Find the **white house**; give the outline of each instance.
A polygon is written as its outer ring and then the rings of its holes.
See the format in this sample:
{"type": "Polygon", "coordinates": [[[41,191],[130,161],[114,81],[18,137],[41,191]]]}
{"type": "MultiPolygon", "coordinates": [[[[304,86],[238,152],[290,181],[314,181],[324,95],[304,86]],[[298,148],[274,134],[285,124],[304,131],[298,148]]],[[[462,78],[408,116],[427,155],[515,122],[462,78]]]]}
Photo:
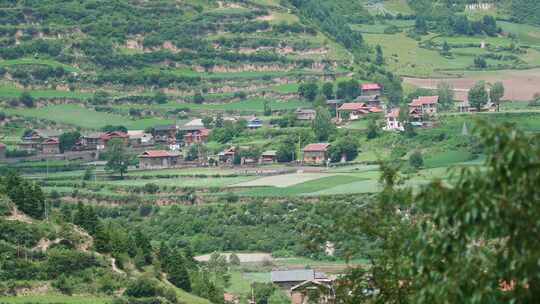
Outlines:
{"type": "Polygon", "coordinates": [[[399,117],[400,109],[398,108],[393,108],[386,116],[386,125],[383,130],[392,131],[404,131],[404,127],[402,122],[399,121],[399,117]]]}

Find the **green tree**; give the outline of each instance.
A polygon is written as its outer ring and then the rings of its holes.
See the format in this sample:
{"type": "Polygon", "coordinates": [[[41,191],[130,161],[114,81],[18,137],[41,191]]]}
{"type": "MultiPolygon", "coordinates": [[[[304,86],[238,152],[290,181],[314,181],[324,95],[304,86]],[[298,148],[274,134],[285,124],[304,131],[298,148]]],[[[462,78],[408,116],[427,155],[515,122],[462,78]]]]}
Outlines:
{"type": "Polygon", "coordinates": [[[183,257],[179,251],[175,250],[171,254],[168,260],[167,266],[165,270],[168,274],[168,279],[171,283],[177,287],[189,292],[192,290],[189,276],[188,272],[186,268],[185,262],[183,257]]]}
{"type": "Polygon", "coordinates": [[[265,100],[263,104],[264,110],[263,112],[264,116],[271,116],[272,114],[272,109],[271,109],[269,101],[265,100]]]}
{"type": "Polygon", "coordinates": [[[154,101],[158,104],[163,104],[167,103],[167,98],[166,94],[160,91],[159,91],[155,93],[154,97],[154,101]]]}
{"type": "Polygon", "coordinates": [[[20,177],[16,172],[9,171],[4,178],[0,178],[0,190],[6,193],[19,210],[31,217],[38,219],[43,219],[45,212],[45,196],[40,186],[39,185],[28,181],[20,177]]]}
{"type": "Polygon", "coordinates": [[[354,160],[358,155],[358,150],[359,148],[358,141],[354,138],[350,136],[340,138],[333,143],[332,144],[329,151],[331,160],[333,162],[339,162],[344,157],[345,160],[348,161],[354,160]]]}
{"type": "Polygon", "coordinates": [[[480,81],[476,83],[474,87],[470,89],[468,93],[468,97],[469,103],[479,111],[481,110],[483,106],[487,104],[488,100],[488,94],[485,87],[485,83],[484,81],[480,81]]]}
{"type": "Polygon", "coordinates": [[[447,110],[451,109],[454,105],[454,90],[450,83],[446,82],[439,82],[437,86],[437,94],[439,97],[439,106],[441,110],[447,110]]]}
{"type": "Polygon", "coordinates": [[[128,168],[129,160],[128,156],[125,150],[124,142],[120,139],[113,139],[109,141],[107,149],[107,162],[105,168],[105,170],[109,172],[119,174],[122,179],[125,173],[126,173],[128,168]]]}
{"type": "Polygon", "coordinates": [[[309,101],[314,101],[319,91],[318,85],[314,82],[310,82],[306,83],[302,83],[299,87],[298,90],[299,95],[309,101]]]}
{"type": "Polygon", "coordinates": [[[421,168],[424,164],[424,162],[422,154],[420,151],[415,151],[410,155],[409,160],[409,165],[414,168],[417,169],[421,168]]]}
{"type": "Polygon", "coordinates": [[[367,132],[367,138],[368,140],[376,138],[379,136],[379,128],[377,124],[376,119],[371,119],[368,121],[367,132]]]}
{"type": "Polygon", "coordinates": [[[34,99],[30,94],[29,92],[25,91],[24,91],[19,98],[19,102],[23,104],[25,106],[29,108],[30,108],[34,107],[35,103],[34,104],[34,99]]]}
{"type": "Polygon", "coordinates": [[[234,266],[239,266],[241,262],[238,256],[234,253],[232,253],[229,257],[229,263],[234,266]]]}
{"type": "Polygon", "coordinates": [[[79,140],[81,136],[80,132],[76,131],[72,132],[68,132],[64,133],[59,137],[60,146],[60,150],[63,154],[63,152],[71,150],[79,140]]]}
{"type": "Polygon", "coordinates": [[[375,63],[379,66],[383,65],[384,63],[383,51],[380,45],[377,45],[376,48],[376,58],[375,63]]]}
{"type": "Polygon", "coordinates": [[[198,104],[202,104],[205,100],[204,96],[199,92],[197,92],[193,97],[193,103],[198,104]]]}
{"type": "Polygon", "coordinates": [[[323,84],[322,89],[322,93],[326,98],[328,100],[334,98],[334,84],[330,82],[327,82],[323,84]]]}
{"type": "Polygon", "coordinates": [[[501,100],[504,96],[505,90],[504,86],[502,82],[495,82],[491,87],[490,91],[489,92],[490,101],[497,105],[497,111],[499,111],[500,107],[501,100]]]}
{"type": "Polygon", "coordinates": [[[316,112],[316,116],[312,124],[312,128],[318,141],[328,141],[329,137],[335,132],[335,126],[332,122],[332,118],[328,110],[328,109],[319,107],[316,112]]]}

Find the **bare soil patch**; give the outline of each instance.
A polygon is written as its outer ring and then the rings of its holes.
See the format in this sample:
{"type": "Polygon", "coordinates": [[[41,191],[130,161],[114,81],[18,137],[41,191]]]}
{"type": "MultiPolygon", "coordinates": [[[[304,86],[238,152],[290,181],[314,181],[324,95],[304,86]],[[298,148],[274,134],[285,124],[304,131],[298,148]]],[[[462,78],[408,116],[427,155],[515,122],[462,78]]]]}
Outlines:
{"type": "Polygon", "coordinates": [[[527,70],[507,70],[483,72],[472,72],[466,73],[465,77],[461,78],[433,79],[414,78],[406,77],[402,80],[406,83],[422,88],[433,89],[437,87],[438,83],[445,82],[452,84],[456,92],[456,99],[461,100],[466,100],[469,89],[473,87],[476,82],[482,80],[491,83],[501,81],[505,87],[505,94],[504,99],[508,100],[523,101],[531,100],[535,93],[540,93],[540,68],[527,70]]]}

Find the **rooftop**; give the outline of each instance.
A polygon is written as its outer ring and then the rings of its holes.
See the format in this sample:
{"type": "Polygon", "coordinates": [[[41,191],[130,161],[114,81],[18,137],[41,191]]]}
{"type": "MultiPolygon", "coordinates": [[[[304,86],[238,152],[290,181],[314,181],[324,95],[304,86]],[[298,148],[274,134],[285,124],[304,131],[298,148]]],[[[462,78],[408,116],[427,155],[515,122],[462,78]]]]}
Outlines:
{"type": "Polygon", "coordinates": [[[305,270],[296,270],[274,271],[271,272],[271,280],[273,283],[286,282],[299,282],[310,281],[315,279],[315,274],[314,270],[305,270]]]}
{"type": "Polygon", "coordinates": [[[361,87],[362,90],[380,90],[381,88],[381,86],[379,84],[375,83],[368,83],[366,84],[362,84],[361,87]]]}
{"type": "Polygon", "coordinates": [[[304,152],[318,152],[325,151],[329,148],[330,144],[326,143],[314,143],[316,144],[311,144],[307,145],[304,149],[304,152]]]}
{"type": "Polygon", "coordinates": [[[410,103],[410,106],[417,107],[415,106],[420,106],[430,104],[434,104],[438,103],[439,97],[440,96],[420,96],[416,99],[412,99],[414,100],[410,103]]]}
{"type": "Polygon", "coordinates": [[[153,158],[170,157],[177,156],[180,154],[173,153],[163,150],[151,150],[143,152],[141,155],[138,156],[141,158],[153,158]]]}

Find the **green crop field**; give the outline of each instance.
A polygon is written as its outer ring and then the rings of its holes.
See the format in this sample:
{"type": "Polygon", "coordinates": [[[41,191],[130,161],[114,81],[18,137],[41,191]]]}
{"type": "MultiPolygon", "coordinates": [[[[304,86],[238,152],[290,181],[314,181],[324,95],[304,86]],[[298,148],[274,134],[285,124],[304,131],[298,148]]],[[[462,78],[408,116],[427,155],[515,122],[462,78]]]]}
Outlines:
{"type": "Polygon", "coordinates": [[[3,297],[0,297],[0,303],[5,304],[30,304],[28,303],[37,304],[56,304],[60,303],[71,304],[108,304],[112,303],[112,299],[108,298],[103,298],[92,296],[86,296],[78,295],[74,296],[58,295],[34,295],[32,296],[3,297]]]}
{"type": "Polygon", "coordinates": [[[49,66],[54,68],[61,67],[70,72],[79,72],[79,69],[59,62],[54,60],[45,59],[25,58],[19,58],[21,59],[7,60],[0,60],[0,67],[12,66],[19,65],[42,65],[49,66]]]}
{"type": "MultiPolygon", "coordinates": [[[[76,92],[45,89],[41,89],[37,90],[28,90],[31,96],[35,98],[52,99],[73,99],[84,100],[89,98],[94,95],[91,93],[76,92]]],[[[0,86],[0,97],[9,98],[18,98],[25,90],[11,86],[0,86]]]]}
{"type": "Polygon", "coordinates": [[[65,104],[63,105],[54,105],[41,108],[23,109],[5,109],[4,111],[11,115],[17,115],[48,120],[70,125],[91,129],[98,129],[107,125],[123,125],[130,129],[144,129],[148,127],[173,123],[173,121],[159,118],[150,118],[133,120],[120,115],[103,112],[98,112],[79,105],[71,104],[65,104]]]}
{"type": "Polygon", "coordinates": [[[104,183],[97,183],[104,185],[135,186],[142,186],[149,183],[154,183],[161,186],[193,187],[194,188],[203,188],[222,187],[248,181],[255,179],[255,177],[245,176],[240,177],[227,177],[205,178],[187,178],[189,177],[180,178],[149,179],[131,180],[111,181],[104,183]]]}

